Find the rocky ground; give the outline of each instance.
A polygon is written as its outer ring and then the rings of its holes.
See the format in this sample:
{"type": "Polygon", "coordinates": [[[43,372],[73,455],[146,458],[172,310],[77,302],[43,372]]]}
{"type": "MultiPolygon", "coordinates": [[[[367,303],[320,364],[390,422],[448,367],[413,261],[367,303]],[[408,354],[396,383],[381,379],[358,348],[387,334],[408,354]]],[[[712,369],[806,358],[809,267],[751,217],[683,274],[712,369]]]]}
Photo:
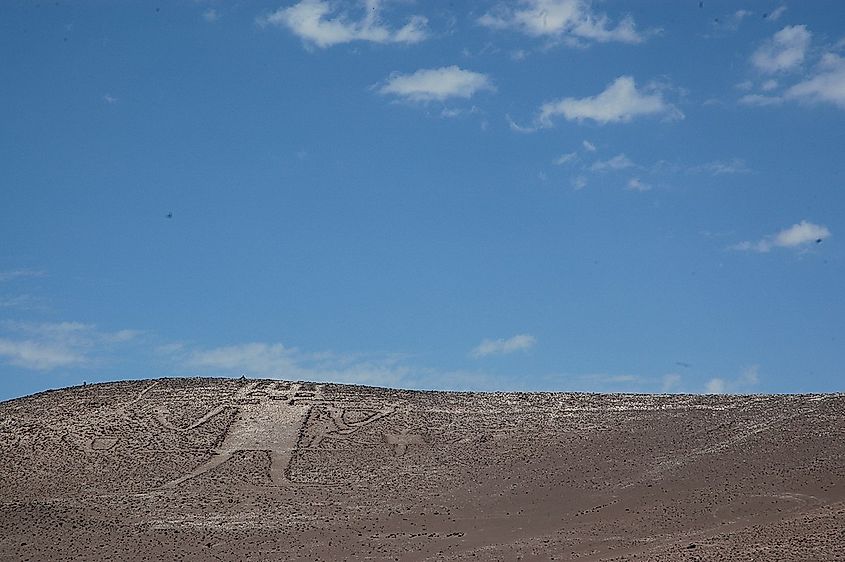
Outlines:
{"type": "Polygon", "coordinates": [[[325,384],[195,378],[120,382],[59,390],[0,403],[0,560],[648,560],[652,561],[733,560],[845,561],[845,395],[735,396],[552,394],[485,394],[405,391],[325,384]]]}

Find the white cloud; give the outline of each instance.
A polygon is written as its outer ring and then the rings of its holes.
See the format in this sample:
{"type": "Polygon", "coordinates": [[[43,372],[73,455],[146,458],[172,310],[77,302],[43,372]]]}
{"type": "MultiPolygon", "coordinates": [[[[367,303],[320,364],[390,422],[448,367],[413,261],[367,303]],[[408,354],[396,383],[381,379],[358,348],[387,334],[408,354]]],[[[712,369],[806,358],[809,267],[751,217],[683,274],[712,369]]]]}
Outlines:
{"type": "Polygon", "coordinates": [[[780,19],[780,18],[787,9],[786,5],[781,5],[765,17],[771,21],[776,21],[780,19]]]}
{"type": "Polygon", "coordinates": [[[742,9],[735,12],[732,17],[738,22],[740,22],[745,18],[750,16],[754,13],[748,10],[746,10],[742,9]]]}
{"type": "Polygon", "coordinates": [[[258,19],[259,25],[272,25],[286,28],[301,38],[308,44],[323,48],[355,41],[366,41],[376,43],[398,43],[411,44],[421,42],[427,38],[427,19],[422,16],[412,16],[404,26],[398,29],[393,29],[383,24],[380,17],[381,0],[365,0],[363,5],[364,15],[359,20],[350,19],[345,13],[337,14],[334,5],[325,0],[303,0],[292,6],[279,9],[272,13],[258,19]]]}
{"type": "Polygon", "coordinates": [[[46,275],[45,271],[29,269],[16,269],[14,270],[0,271],[0,282],[12,281],[16,279],[38,277],[42,277],[46,275]]]}
{"type": "Polygon", "coordinates": [[[789,88],[784,95],[788,98],[802,101],[831,103],[845,110],[845,59],[833,53],[828,53],[823,56],[821,61],[818,65],[813,76],[789,88]]]}
{"type": "Polygon", "coordinates": [[[719,377],[715,377],[708,380],[705,387],[708,394],[743,393],[753,392],[759,383],[759,365],[753,365],[743,370],[740,375],[733,379],[729,380],[719,377]]]}
{"type": "Polygon", "coordinates": [[[739,103],[743,105],[763,107],[781,105],[784,100],[778,96],[771,96],[756,94],[750,94],[743,96],[739,99],[739,103]]]}
{"type": "Polygon", "coordinates": [[[582,144],[585,150],[589,152],[595,152],[597,149],[595,145],[587,140],[582,140],[582,144]]]}
{"type": "Polygon", "coordinates": [[[795,247],[821,240],[830,237],[830,232],[826,227],[802,221],[802,222],[794,225],[777,233],[774,238],[774,245],[782,247],[795,247]]]}
{"type": "Polygon", "coordinates": [[[732,33],[737,31],[741,27],[742,21],[754,14],[748,10],[740,9],[733,13],[724,17],[715,19],[711,25],[715,33],[732,33]]]}
{"type": "Polygon", "coordinates": [[[742,174],[751,172],[744,160],[737,158],[729,160],[718,160],[703,164],[691,167],[688,171],[695,173],[708,173],[715,176],[730,174],[742,174]]]}
{"type": "Polygon", "coordinates": [[[634,20],[630,17],[625,17],[614,27],[606,15],[593,12],[590,0],[521,0],[518,7],[501,4],[479,18],[479,24],[494,29],[511,29],[535,37],[548,37],[562,39],[576,45],[584,41],[607,42],[639,43],[643,41],[643,36],[637,32],[634,20]]]}
{"type": "MultiPolygon", "coordinates": [[[[168,359],[178,368],[206,376],[213,375],[257,377],[385,386],[408,389],[467,390],[480,391],[571,391],[575,390],[613,392],[681,392],[682,376],[674,372],[660,377],[647,377],[629,374],[587,373],[559,373],[520,378],[477,371],[442,371],[409,363],[409,356],[394,354],[339,354],[331,352],[307,352],[279,343],[252,342],[211,348],[193,347],[178,343],[160,346],[157,350],[160,356],[168,359]]],[[[507,339],[485,340],[470,353],[476,357],[527,350],[537,343],[532,336],[524,334],[507,339]]],[[[757,367],[753,366],[734,379],[711,384],[715,392],[744,391],[757,384],[757,367]]]]}
{"type": "Polygon", "coordinates": [[[578,157],[576,152],[567,153],[563,154],[554,160],[553,163],[556,165],[563,165],[575,161],[578,157]]]}
{"type": "Polygon", "coordinates": [[[331,352],[308,353],[279,343],[254,342],[207,349],[189,347],[183,344],[170,344],[159,348],[160,356],[167,357],[181,369],[200,370],[202,374],[237,376],[244,373],[251,377],[259,377],[384,386],[407,389],[498,391],[539,390],[528,386],[527,378],[516,380],[510,376],[470,371],[441,371],[423,366],[409,364],[407,356],[396,354],[339,354],[331,352]]]}
{"type": "Polygon", "coordinates": [[[343,383],[397,386],[412,385],[410,368],[401,364],[401,356],[370,357],[355,355],[341,355],[328,352],[318,353],[304,353],[295,348],[287,347],[280,343],[254,342],[214,348],[186,350],[183,346],[172,349],[178,362],[188,369],[201,369],[205,372],[231,375],[245,373],[251,376],[278,378],[293,380],[328,381],[343,383]]]}
{"type": "Polygon", "coordinates": [[[434,69],[421,69],[411,74],[392,74],[378,90],[382,95],[394,95],[413,102],[443,101],[450,98],[461,98],[468,99],[478,92],[484,90],[494,91],[495,88],[487,75],[462,69],[455,65],[434,69]]]}
{"type": "Polygon", "coordinates": [[[220,19],[220,14],[214,8],[206,10],[202,15],[202,16],[205,21],[209,23],[214,23],[220,19]]]}
{"type": "Polygon", "coordinates": [[[536,344],[536,340],[533,336],[526,334],[519,334],[507,339],[501,339],[493,340],[485,339],[469,353],[474,357],[479,358],[495,354],[507,354],[519,351],[526,351],[531,348],[536,344]]]}
{"type": "Polygon", "coordinates": [[[35,370],[48,370],[60,367],[64,367],[86,362],[84,355],[75,352],[60,345],[45,343],[29,340],[11,340],[4,338],[0,338],[0,356],[8,363],[15,366],[35,370]]]}
{"type": "Polygon", "coordinates": [[[633,78],[629,76],[620,76],[598,95],[579,99],[569,97],[542,105],[537,121],[541,127],[552,127],[552,118],[562,115],[565,119],[577,121],[592,120],[600,124],[629,122],[635,117],[664,115],[664,117],[678,119],[683,118],[683,114],[676,108],[664,100],[661,92],[654,88],[647,88],[648,91],[638,90],[633,78]]]}
{"type": "Polygon", "coordinates": [[[743,241],[731,247],[733,249],[743,251],[753,251],[765,253],[776,247],[789,248],[805,247],[811,244],[820,242],[832,235],[826,226],[814,224],[803,220],[799,223],[795,224],[772,235],[767,236],[756,242],[743,241]]]}
{"type": "Polygon", "coordinates": [[[637,178],[631,178],[626,185],[627,190],[644,192],[652,189],[652,186],[643,182],[637,178]]]}
{"type": "Polygon", "coordinates": [[[281,344],[250,343],[246,344],[220,347],[207,350],[194,350],[187,359],[187,364],[192,367],[205,368],[226,371],[244,371],[261,375],[274,374],[280,375],[294,369],[296,362],[292,355],[297,351],[287,348],[281,344]]]}
{"type": "Polygon", "coordinates": [[[707,382],[706,387],[706,394],[725,394],[727,386],[725,381],[721,378],[712,378],[707,382]]]}
{"type": "Polygon", "coordinates": [[[25,310],[41,310],[45,309],[44,301],[42,299],[26,294],[21,295],[0,297],[0,308],[5,308],[25,310]]]}
{"type": "Polygon", "coordinates": [[[761,86],[762,91],[771,91],[777,89],[778,85],[779,85],[777,81],[773,79],[768,79],[770,80],[766,80],[761,86]]]}
{"type": "Polygon", "coordinates": [[[113,345],[126,343],[136,338],[141,333],[134,330],[122,330],[114,332],[99,332],[94,326],[77,322],[40,323],[24,323],[4,321],[0,325],[11,337],[0,337],[0,355],[7,363],[23,368],[37,370],[48,370],[56,368],[91,363],[106,349],[113,345]]]}
{"type": "Polygon", "coordinates": [[[624,153],[621,153],[608,160],[594,162],[589,169],[595,171],[622,170],[635,166],[634,162],[629,159],[624,153]]]}
{"type": "Polygon", "coordinates": [[[737,380],[737,384],[741,387],[746,388],[756,386],[759,382],[759,365],[752,365],[744,370],[737,380]]]}
{"type": "Polygon", "coordinates": [[[794,26],[787,26],[775,33],[773,37],[762,45],[752,54],[751,61],[753,65],[761,71],[767,73],[774,73],[791,70],[799,66],[803,63],[812,35],[803,24],[794,26]]]}
{"type": "Polygon", "coordinates": [[[588,181],[586,177],[582,175],[580,175],[572,178],[571,182],[573,189],[578,190],[582,189],[588,185],[588,181]]]}
{"type": "Polygon", "coordinates": [[[506,114],[505,117],[508,124],[511,130],[515,132],[524,133],[534,133],[537,129],[536,127],[532,127],[521,125],[515,122],[509,114],[506,114]]]}
{"type": "Polygon", "coordinates": [[[665,375],[662,379],[661,392],[663,393],[667,393],[677,389],[680,384],[682,379],[681,375],[674,373],[670,373],[665,375]]]}

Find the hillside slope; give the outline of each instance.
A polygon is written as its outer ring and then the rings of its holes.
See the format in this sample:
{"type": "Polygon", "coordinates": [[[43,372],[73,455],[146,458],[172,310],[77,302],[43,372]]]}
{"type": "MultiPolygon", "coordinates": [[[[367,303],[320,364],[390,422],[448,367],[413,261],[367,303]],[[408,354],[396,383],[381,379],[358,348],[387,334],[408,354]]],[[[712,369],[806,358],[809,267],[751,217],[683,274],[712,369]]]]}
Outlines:
{"type": "Polygon", "coordinates": [[[198,378],[119,382],[47,392],[0,404],[0,560],[340,560],[732,560],[845,561],[845,395],[741,396],[543,394],[484,394],[404,391],[328,384],[198,378]]]}

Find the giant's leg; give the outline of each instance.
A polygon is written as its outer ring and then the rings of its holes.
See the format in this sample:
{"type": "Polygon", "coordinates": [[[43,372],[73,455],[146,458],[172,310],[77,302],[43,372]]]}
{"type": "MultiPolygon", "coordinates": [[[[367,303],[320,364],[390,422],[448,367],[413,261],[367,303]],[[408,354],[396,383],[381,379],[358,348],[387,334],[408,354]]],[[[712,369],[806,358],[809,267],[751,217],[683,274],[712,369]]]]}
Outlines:
{"type": "Polygon", "coordinates": [[[191,472],[164,485],[162,487],[171,489],[176,488],[180,484],[190,479],[194,478],[207,472],[224,463],[230,459],[234,451],[214,451],[215,454],[207,461],[191,472]]]}
{"type": "Polygon", "coordinates": [[[279,451],[269,450],[271,464],[270,467],[270,477],[274,485],[279,486],[289,486],[293,484],[288,478],[286,472],[291,461],[292,457],[292,451],[279,451]]]}

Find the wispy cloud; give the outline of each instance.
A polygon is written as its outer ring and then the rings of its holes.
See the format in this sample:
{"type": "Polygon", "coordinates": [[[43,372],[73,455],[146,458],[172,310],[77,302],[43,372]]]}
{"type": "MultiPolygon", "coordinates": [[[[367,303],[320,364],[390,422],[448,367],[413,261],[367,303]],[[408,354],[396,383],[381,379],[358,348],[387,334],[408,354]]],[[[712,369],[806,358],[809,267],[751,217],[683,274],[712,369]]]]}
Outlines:
{"type": "Polygon", "coordinates": [[[740,242],[730,248],[741,251],[769,252],[772,248],[793,248],[806,247],[812,244],[821,242],[830,237],[831,233],[827,227],[803,220],[772,235],[767,236],[756,242],[746,241],[740,242]]]}
{"type": "Polygon", "coordinates": [[[708,380],[705,386],[705,392],[708,394],[722,394],[726,392],[727,385],[724,379],[717,377],[708,380]]]}
{"type": "Polygon", "coordinates": [[[49,370],[60,367],[65,367],[77,364],[83,363],[87,360],[84,355],[76,352],[64,346],[51,343],[46,343],[30,340],[12,340],[0,337],[0,356],[9,364],[15,366],[33,370],[49,370]]]}
{"type": "Polygon", "coordinates": [[[350,18],[347,13],[338,13],[333,4],[324,0],[303,0],[292,6],[279,9],[258,19],[258,24],[263,26],[270,25],[286,28],[309,44],[325,49],[334,45],[358,41],[378,43],[393,43],[408,44],[419,43],[427,38],[427,18],[418,15],[412,16],[401,28],[392,28],[383,23],[381,19],[382,0],[365,0],[362,7],[364,14],[358,19],[350,18]]]}
{"type": "Polygon", "coordinates": [[[688,171],[692,173],[706,173],[716,176],[721,175],[750,173],[751,170],[743,159],[738,158],[734,158],[730,160],[717,160],[702,164],[690,167],[688,171]]]}
{"type": "Polygon", "coordinates": [[[593,12],[590,0],[521,0],[518,6],[503,3],[481,16],[478,21],[481,25],[493,29],[509,29],[535,37],[542,37],[562,40],[572,45],[580,45],[586,42],[619,42],[635,44],[644,41],[643,35],[637,31],[634,19],[627,15],[614,25],[606,14],[593,12]]]}
{"type": "Polygon", "coordinates": [[[220,18],[220,14],[216,9],[210,8],[203,12],[202,17],[206,22],[211,23],[217,22],[220,18]]]}
{"type": "Polygon", "coordinates": [[[782,97],[776,96],[757,94],[748,94],[743,96],[739,99],[739,103],[742,105],[754,106],[761,107],[781,105],[784,101],[782,97]]]}
{"type": "Polygon", "coordinates": [[[761,90],[768,92],[777,89],[779,84],[777,80],[770,79],[765,81],[761,85],[761,90]]]}
{"type": "Polygon", "coordinates": [[[331,352],[308,352],[279,343],[254,342],[209,348],[195,347],[179,343],[163,345],[158,348],[159,357],[167,358],[178,368],[209,375],[237,376],[243,374],[252,377],[258,377],[383,386],[408,389],[468,390],[480,391],[505,390],[528,390],[523,379],[516,381],[511,377],[478,371],[456,370],[439,370],[410,363],[408,355],[398,354],[342,354],[331,352]]]}
{"type": "Polygon", "coordinates": [[[625,188],[628,190],[633,191],[643,192],[651,190],[652,186],[643,182],[637,178],[631,178],[627,183],[625,188]]]}
{"type": "Polygon", "coordinates": [[[0,337],[0,356],[6,363],[19,367],[34,370],[50,370],[56,368],[93,363],[108,348],[114,345],[126,343],[139,336],[141,332],[133,330],[122,330],[114,332],[105,332],[97,330],[95,326],[76,322],[43,323],[9,322],[0,322],[0,327],[5,334],[0,337]]]}
{"type": "Polygon", "coordinates": [[[598,149],[597,148],[594,144],[587,140],[582,140],[582,145],[586,151],[590,152],[594,152],[598,149]]]}
{"type": "Polygon", "coordinates": [[[708,380],[705,385],[705,393],[710,394],[741,393],[746,393],[753,392],[759,383],[759,366],[753,365],[743,370],[739,376],[731,379],[726,379],[722,377],[714,377],[708,380]]]}
{"type": "Polygon", "coordinates": [[[536,340],[532,335],[526,334],[519,334],[507,339],[499,339],[495,340],[485,339],[469,353],[471,356],[477,358],[485,357],[490,355],[507,354],[519,351],[526,351],[535,346],[536,340]]]}
{"type": "Polygon", "coordinates": [[[617,123],[626,123],[638,117],[651,116],[662,116],[668,119],[680,119],[684,116],[676,107],[665,100],[659,88],[653,85],[639,90],[632,76],[620,76],[603,91],[595,96],[580,98],[568,97],[541,105],[537,121],[539,127],[553,127],[553,119],[559,117],[578,122],[590,120],[600,124],[617,123]]]}
{"type": "Polygon", "coordinates": [[[27,294],[21,294],[23,295],[7,296],[0,296],[0,308],[16,309],[21,310],[44,310],[46,307],[43,299],[27,294]]]}
{"type": "Polygon", "coordinates": [[[600,172],[612,170],[620,170],[630,168],[635,166],[634,162],[629,159],[624,153],[621,153],[607,160],[597,161],[591,165],[590,170],[596,172],[600,172]]]}
{"type": "Polygon", "coordinates": [[[564,153],[557,158],[553,160],[553,164],[558,165],[562,165],[570,163],[576,161],[578,156],[576,152],[572,152],[568,153],[564,153]]]}
{"type": "Polygon", "coordinates": [[[678,389],[682,381],[681,375],[676,373],[670,373],[662,376],[661,387],[661,393],[667,393],[675,391],[678,389]]]}
{"type": "Polygon", "coordinates": [[[12,270],[0,271],[0,282],[12,281],[13,280],[25,278],[42,277],[46,275],[45,271],[30,269],[16,269],[12,270]]]}
{"type": "Polygon", "coordinates": [[[766,73],[777,73],[792,70],[798,67],[803,63],[812,35],[803,24],[785,27],[776,33],[753,53],[751,57],[752,64],[760,71],[766,73]]]}
{"type": "Polygon", "coordinates": [[[775,21],[779,20],[782,15],[786,12],[787,8],[785,5],[781,5],[770,13],[764,15],[764,17],[770,21],[775,21]]]}
{"type": "Polygon", "coordinates": [[[488,75],[462,69],[455,65],[433,69],[421,69],[411,74],[393,73],[377,90],[383,95],[393,95],[412,102],[444,101],[451,98],[459,98],[468,99],[481,90],[496,91],[488,75]]]}
{"type": "MultiPolygon", "coordinates": [[[[166,358],[175,368],[206,376],[213,375],[255,377],[371,385],[410,389],[494,391],[569,391],[614,392],[678,392],[684,390],[683,378],[676,373],[659,376],[645,376],[627,373],[556,373],[524,377],[518,377],[473,370],[439,370],[413,363],[413,357],[401,354],[359,354],[324,352],[309,352],[280,343],[253,342],[207,348],[177,343],[158,347],[159,358],[166,358]]],[[[537,343],[528,333],[506,339],[485,340],[470,353],[475,358],[529,350],[537,343]]],[[[737,378],[724,381],[724,385],[716,389],[738,391],[756,386],[757,369],[752,366],[737,378]]]]}

